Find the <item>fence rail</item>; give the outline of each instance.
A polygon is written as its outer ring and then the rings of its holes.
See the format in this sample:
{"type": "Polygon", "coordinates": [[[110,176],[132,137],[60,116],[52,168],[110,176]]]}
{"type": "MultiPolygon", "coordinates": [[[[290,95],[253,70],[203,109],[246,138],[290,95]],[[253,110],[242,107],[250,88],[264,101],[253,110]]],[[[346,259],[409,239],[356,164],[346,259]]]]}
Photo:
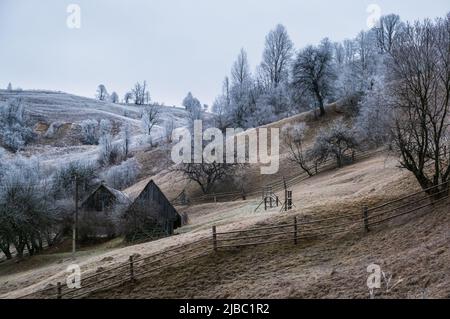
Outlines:
{"type": "MultiPolygon", "coordinates": [[[[259,196],[261,193],[261,187],[257,187],[248,189],[244,188],[244,192],[242,189],[233,191],[212,193],[210,194],[205,194],[198,196],[189,199],[189,203],[202,203],[226,201],[235,200],[241,198],[245,198],[255,196],[259,196]]],[[[291,187],[309,178],[309,175],[303,171],[286,178],[279,177],[277,181],[265,185],[265,187],[270,187],[275,191],[283,190],[285,183],[287,187],[291,187]]],[[[370,150],[355,152],[353,158],[353,162],[365,159],[374,155],[385,151],[385,149],[378,149],[376,150],[370,150]]],[[[317,174],[333,169],[337,167],[337,161],[333,158],[329,158],[317,167],[317,174]]],[[[173,204],[179,204],[177,200],[173,204]]]]}
{"type": "Polygon", "coordinates": [[[425,190],[419,191],[389,202],[371,208],[363,207],[362,211],[347,212],[335,217],[299,221],[297,217],[293,217],[293,221],[282,224],[230,231],[217,231],[217,227],[213,225],[212,237],[202,239],[143,257],[139,256],[130,256],[128,260],[114,267],[103,269],[93,274],[82,276],[81,289],[70,289],[60,283],[56,285],[22,297],[59,298],[80,298],[87,297],[96,292],[141,279],[151,274],[175,265],[207,256],[221,250],[279,243],[290,243],[297,245],[303,241],[327,237],[338,234],[362,233],[371,231],[383,224],[387,224],[397,220],[401,221],[403,217],[418,213],[429,213],[433,207],[448,205],[449,191],[449,182],[425,190]]]}
{"type": "Polygon", "coordinates": [[[448,202],[449,194],[448,182],[428,189],[420,191],[401,198],[370,209],[364,207],[361,212],[346,213],[337,217],[298,222],[297,217],[294,217],[293,223],[225,232],[216,232],[213,238],[215,250],[220,248],[243,247],[282,242],[292,242],[296,244],[302,239],[310,239],[355,231],[363,231],[367,232],[372,230],[377,226],[394,220],[407,215],[422,211],[427,212],[431,208],[448,202]]]}

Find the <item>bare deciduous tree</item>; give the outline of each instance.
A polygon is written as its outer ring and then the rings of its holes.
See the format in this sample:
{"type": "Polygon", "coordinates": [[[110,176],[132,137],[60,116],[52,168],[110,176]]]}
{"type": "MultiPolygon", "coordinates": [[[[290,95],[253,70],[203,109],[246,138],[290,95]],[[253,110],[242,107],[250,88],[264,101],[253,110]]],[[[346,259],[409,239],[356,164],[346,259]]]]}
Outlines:
{"type": "Polygon", "coordinates": [[[105,86],[106,85],[100,84],[97,88],[96,98],[101,101],[105,101],[107,98],[108,97],[108,93],[105,86]]]}
{"type": "Polygon", "coordinates": [[[150,140],[150,145],[152,142],[151,137],[151,133],[153,129],[156,125],[160,123],[160,112],[158,106],[155,104],[151,104],[146,106],[145,106],[142,112],[141,122],[146,134],[149,136],[150,140]]]}
{"type": "Polygon", "coordinates": [[[280,24],[266,36],[265,47],[263,54],[263,60],[261,64],[261,69],[269,83],[270,87],[275,88],[283,81],[287,81],[290,64],[293,51],[293,44],[288,34],[286,28],[280,24]]]}
{"type": "Polygon", "coordinates": [[[126,122],[123,126],[121,134],[121,136],[123,144],[123,152],[124,158],[127,158],[129,154],[131,142],[131,129],[129,124],[127,123],[126,122]]]}
{"type": "Polygon", "coordinates": [[[119,97],[117,93],[116,92],[112,92],[111,96],[110,97],[111,102],[114,103],[119,103],[119,97]]]}
{"type": "Polygon", "coordinates": [[[288,125],[283,128],[284,138],[286,144],[288,148],[289,156],[289,160],[294,163],[300,166],[302,170],[306,172],[310,177],[315,174],[314,167],[315,165],[311,164],[312,162],[310,156],[304,148],[304,144],[306,125],[303,123],[295,125],[288,125]]]}
{"type": "Polygon", "coordinates": [[[43,241],[46,234],[57,221],[57,216],[49,204],[49,193],[51,189],[47,175],[41,168],[41,166],[37,160],[33,158],[29,159],[18,157],[10,162],[3,164],[6,170],[0,179],[1,188],[0,189],[0,250],[4,252],[9,260],[12,256],[10,248],[13,244],[18,258],[22,258],[26,248],[30,256],[43,250],[43,241]]]}
{"type": "Polygon", "coordinates": [[[352,162],[354,159],[355,152],[358,147],[358,144],[350,127],[345,125],[343,121],[338,120],[319,132],[312,150],[313,156],[317,162],[322,163],[326,161],[330,156],[334,158],[338,167],[341,167],[348,162],[352,162]]]}
{"type": "Polygon", "coordinates": [[[376,35],[374,30],[370,30],[366,32],[362,30],[358,35],[355,41],[355,46],[357,58],[353,63],[353,66],[355,70],[355,76],[359,82],[358,89],[364,92],[371,89],[373,85],[371,81],[371,76],[375,73],[376,57],[376,35]]]}
{"type": "Polygon", "coordinates": [[[133,98],[133,94],[131,92],[127,92],[124,96],[124,100],[126,104],[129,104],[130,100],[133,98]]]}
{"type": "MultiPolygon", "coordinates": [[[[393,47],[391,55],[391,93],[396,113],[395,117],[394,140],[401,157],[401,166],[412,172],[422,188],[427,189],[449,181],[450,172],[449,143],[449,130],[450,122],[449,118],[450,80],[450,14],[435,23],[427,20],[406,25],[398,36],[398,43],[393,47]]],[[[429,192],[448,192],[448,184],[429,192]]]]}
{"type": "Polygon", "coordinates": [[[148,91],[147,84],[145,80],[142,84],[138,82],[135,85],[131,92],[134,99],[134,103],[137,105],[141,105],[145,104],[147,98],[148,101],[150,98],[148,91]]]}
{"type": "Polygon", "coordinates": [[[318,47],[309,46],[299,53],[294,64],[293,71],[293,84],[296,89],[312,96],[316,101],[317,105],[320,110],[320,116],[324,116],[326,112],[325,111],[324,105],[327,98],[332,92],[333,88],[333,82],[335,78],[335,74],[332,65],[332,54],[328,47],[322,45],[318,47]]]}
{"type": "Polygon", "coordinates": [[[172,142],[172,138],[173,132],[175,129],[175,123],[173,119],[170,119],[164,123],[164,132],[167,144],[172,142]]]}
{"type": "Polygon", "coordinates": [[[242,48],[236,60],[234,63],[231,72],[231,108],[230,112],[234,123],[240,127],[245,127],[246,118],[250,111],[251,90],[252,88],[253,82],[249,64],[246,51],[242,48]]]}
{"type": "Polygon", "coordinates": [[[397,36],[403,25],[400,19],[400,16],[395,14],[389,14],[391,15],[382,16],[379,21],[379,25],[376,29],[377,39],[377,45],[381,52],[382,53],[390,53],[394,45],[394,40],[395,42],[397,36]]]}
{"type": "Polygon", "coordinates": [[[238,166],[237,164],[233,164],[219,163],[213,162],[215,163],[195,163],[181,164],[175,169],[182,173],[188,179],[197,183],[200,187],[203,193],[206,194],[210,192],[216,183],[222,180],[229,175],[233,174],[233,172],[238,166]]]}

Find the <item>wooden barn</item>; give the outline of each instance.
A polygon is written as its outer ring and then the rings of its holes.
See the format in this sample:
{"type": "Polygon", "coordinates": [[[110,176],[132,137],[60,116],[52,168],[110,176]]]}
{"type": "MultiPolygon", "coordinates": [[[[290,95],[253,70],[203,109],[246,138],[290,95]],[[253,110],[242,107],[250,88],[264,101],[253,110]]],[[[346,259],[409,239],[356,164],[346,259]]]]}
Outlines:
{"type": "Polygon", "coordinates": [[[126,211],[124,215],[125,223],[125,236],[128,241],[134,241],[148,239],[154,239],[172,235],[175,229],[182,226],[182,219],[180,215],[153,180],[141,182],[123,192],[132,199],[132,203],[126,211]]]}
{"type": "Polygon", "coordinates": [[[103,237],[113,237],[121,232],[121,222],[120,218],[124,211],[127,209],[131,202],[125,194],[118,190],[111,188],[102,182],[91,190],[81,203],[80,208],[79,233],[80,239],[89,239],[103,237]]]}

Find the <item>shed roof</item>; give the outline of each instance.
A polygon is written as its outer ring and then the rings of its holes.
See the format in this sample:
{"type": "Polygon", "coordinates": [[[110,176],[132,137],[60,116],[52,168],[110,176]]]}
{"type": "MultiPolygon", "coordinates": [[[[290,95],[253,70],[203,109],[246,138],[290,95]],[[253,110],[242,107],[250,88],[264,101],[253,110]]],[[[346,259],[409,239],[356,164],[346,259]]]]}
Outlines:
{"type": "Polygon", "coordinates": [[[127,205],[131,203],[131,201],[127,195],[125,193],[115,189],[107,185],[103,182],[102,182],[94,188],[81,202],[81,206],[94,194],[101,188],[103,187],[104,188],[112,194],[116,199],[119,204],[123,204],[127,205]]]}
{"type": "Polygon", "coordinates": [[[152,181],[153,181],[151,177],[142,180],[122,191],[128,197],[131,202],[134,202],[136,198],[140,195],[147,185],[152,181]]]}
{"type": "Polygon", "coordinates": [[[162,195],[172,208],[176,214],[180,216],[178,212],[167,197],[166,197],[164,193],[158,186],[154,181],[152,178],[147,178],[143,180],[142,180],[134,185],[124,190],[123,192],[129,199],[133,204],[139,197],[142,193],[147,187],[148,185],[153,184],[156,188],[162,195]]]}

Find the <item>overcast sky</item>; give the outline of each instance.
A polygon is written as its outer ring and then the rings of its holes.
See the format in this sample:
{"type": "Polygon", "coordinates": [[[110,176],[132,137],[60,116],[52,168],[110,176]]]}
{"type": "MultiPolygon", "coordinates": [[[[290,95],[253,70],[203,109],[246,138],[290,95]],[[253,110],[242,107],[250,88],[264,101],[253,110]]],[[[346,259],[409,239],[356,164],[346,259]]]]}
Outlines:
{"type": "Polygon", "coordinates": [[[369,0],[308,0],[117,0],[0,0],[0,87],[5,88],[9,82],[24,89],[45,89],[58,90],[94,98],[96,87],[99,83],[105,84],[109,92],[117,91],[120,97],[137,81],[148,80],[152,100],[172,105],[180,103],[189,90],[203,102],[210,105],[220,91],[221,85],[241,47],[247,50],[251,66],[255,67],[260,62],[266,33],[279,23],[285,25],[297,49],[309,44],[318,43],[324,36],[336,41],[354,37],[361,29],[367,29],[368,9],[369,4],[378,4],[382,14],[398,13],[403,20],[410,20],[443,16],[450,11],[450,0],[387,0],[383,1],[369,0]],[[71,29],[66,26],[68,4],[78,4],[81,9],[81,29],[71,29]]]}

